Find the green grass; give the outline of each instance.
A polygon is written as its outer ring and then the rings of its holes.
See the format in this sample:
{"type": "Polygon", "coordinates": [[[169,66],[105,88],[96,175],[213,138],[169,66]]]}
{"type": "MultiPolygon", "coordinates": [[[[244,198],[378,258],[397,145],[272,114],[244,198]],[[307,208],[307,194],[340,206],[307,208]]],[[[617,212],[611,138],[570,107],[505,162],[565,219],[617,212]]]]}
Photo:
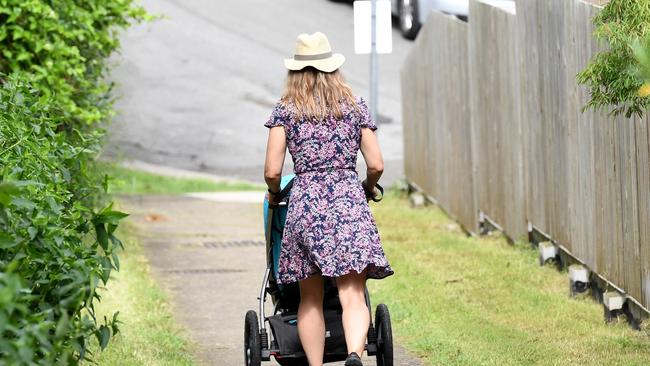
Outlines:
{"type": "Polygon", "coordinates": [[[394,333],[398,341],[433,365],[650,365],[650,336],[647,328],[639,332],[631,330],[623,320],[616,324],[604,325],[603,308],[587,298],[572,299],[568,298],[568,275],[550,267],[541,268],[536,264],[537,254],[526,244],[509,245],[505,239],[496,237],[468,238],[438,209],[430,206],[417,209],[411,208],[405,194],[392,191],[381,204],[372,206],[381,233],[383,245],[396,274],[384,281],[369,281],[374,303],[388,303],[392,318],[394,333]]]}
{"type": "Polygon", "coordinates": [[[121,270],[113,273],[106,289],[101,291],[102,301],[96,308],[101,320],[104,315],[110,318],[115,311],[119,311],[120,332],[112,338],[104,351],[100,351],[96,341],[91,345],[92,357],[99,365],[115,366],[132,365],[160,365],[179,366],[196,364],[191,355],[191,345],[183,331],[175,322],[164,293],[151,277],[149,265],[138,242],[128,227],[128,223],[124,223],[120,228],[120,236],[124,242],[126,250],[120,254],[121,270]]]}
{"type": "MultiPolygon", "coordinates": [[[[192,356],[192,346],[187,336],[174,320],[164,293],[151,276],[148,262],[132,228],[127,221],[121,224],[119,236],[125,244],[125,251],[119,253],[121,268],[119,272],[114,271],[106,288],[101,290],[102,301],[96,306],[98,319],[110,318],[115,311],[119,311],[120,329],[119,333],[111,339],[107,348],[102,352],[95,340],[90,347],[92,354],[91,359],[101,365],[168,365],[172,366],[192,365],[196,363],[192,356]]],[[[112,178],[108,181],[109,194],[177,194],[195,192],[249,190],[262,190],[261,186],[234,181],[216,182],[200,179],[175,178],[125,168],[109,163],[100,163],[98,168],[112,178]]]]}
{"type": "Polygon", "coordinates": [[[109,193],[114,194],[177,194],[195,192],[232,191],[257,190],[263,190],[263,186],[250,183],[233,181],[216,182],[205,179],[195,179],[179,178],[159,175],[121,167],[114,164],[106,163],[102,163],[99,168],[103,174],[108,174],[111,178],[109,181],[109,193]]]}

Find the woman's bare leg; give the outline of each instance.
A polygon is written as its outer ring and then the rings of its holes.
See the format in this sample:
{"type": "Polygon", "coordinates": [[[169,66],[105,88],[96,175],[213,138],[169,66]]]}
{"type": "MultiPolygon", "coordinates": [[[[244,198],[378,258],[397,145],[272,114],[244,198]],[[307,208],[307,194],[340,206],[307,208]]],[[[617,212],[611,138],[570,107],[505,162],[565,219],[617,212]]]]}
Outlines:
{"type": "Polygon", "coordinates": [[[325,338],[325,325],[323,313],[323,299],[324,285],[322,275],[313,275],[299,282],[301,299],[298,311],[298,320],[297,324],[299,337],[308,360],[310,366],[321,366],[323,361],[325,338]]]}
{"type": "Polygon", "coordinates": [[[340,301],[343,309],[343,323],[348,353],[355,352],[361,357],[365,347],[366,339],[369,326],[370,317],[365,300],[365,294],[366,270],[359,274],[353,271],[349,274],[337,278],[337,284],[340,301]]]}

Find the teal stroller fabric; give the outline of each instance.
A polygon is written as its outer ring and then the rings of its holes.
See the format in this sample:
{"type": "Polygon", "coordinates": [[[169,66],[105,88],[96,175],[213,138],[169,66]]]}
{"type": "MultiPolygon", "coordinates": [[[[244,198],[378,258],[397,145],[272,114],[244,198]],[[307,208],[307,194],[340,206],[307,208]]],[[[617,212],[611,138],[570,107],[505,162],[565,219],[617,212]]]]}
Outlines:
{"type": "MultiPolygon", "coordinates": [[[[282,235],[287,215],[288,205],[282,205],[277,207],[273,211],[273,215],[271,231],[272,250],[272,276],[275,280],[278,274],[279,260],[282,243],[282,235]]],[[[269,203],[266,198],[264,201],[264,224],[265,234],[268,235],[267,231],[269,228],[268,224],[269,216],[269,203]]],[[[283,176],[280,185],[282,190],[293,180],[295,176],[294,174],[283,176]]]]}

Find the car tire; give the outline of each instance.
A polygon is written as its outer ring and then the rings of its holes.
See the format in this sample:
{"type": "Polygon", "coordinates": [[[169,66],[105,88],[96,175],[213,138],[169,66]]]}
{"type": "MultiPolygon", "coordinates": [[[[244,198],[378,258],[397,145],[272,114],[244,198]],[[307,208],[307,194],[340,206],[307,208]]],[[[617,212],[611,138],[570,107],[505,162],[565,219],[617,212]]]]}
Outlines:
{"type": "Polygon", "coordinates": [[[399,5],[399,9],[398,13],[400,30],[403,36],[404,37],[411,40],[415,39],[420,28],[418,2],[417,0],[400,0],[399,5]]]}

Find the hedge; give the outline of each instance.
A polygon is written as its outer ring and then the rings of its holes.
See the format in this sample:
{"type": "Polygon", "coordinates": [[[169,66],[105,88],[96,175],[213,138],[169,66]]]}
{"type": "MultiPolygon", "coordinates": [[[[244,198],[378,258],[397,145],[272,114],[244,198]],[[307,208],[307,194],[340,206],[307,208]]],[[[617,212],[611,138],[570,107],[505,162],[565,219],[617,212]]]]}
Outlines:
{"type": "Polygon", "coordinates": [[[106,58],[119,47],[118,31],[133,22],[148,19],[146,12],[131,0],[56,0],[0,0],[0,365],[24,365],[77,364],[82,360],[93,360],[86,347],[94,336],[102,347],[106,347],[111,336],[118,332],[118,312],[109,318],[96,319],[93,305],[101,299],[95,290],[108,282],[111,271],[119,269],[118,249],[123,244],[113,235],[119,222],[126,214],[113,210],[105,193],[107,178],[93,164],[100,150],[105,127],[112,114],[110,84],[105,81],[107,75],[106,58]]]}
{"type": "Polygon", "coordinates": [[[66,118],[63,122],[69,124],[74,122],[88,124],[104,121],[111,114],[110,84],[104,82],[106,71],[105,59],[119,47],[118,30],[128,26],[131,20],[140,20],[149,18],[143,8],[134,5],[134,0],[0,0],[0,72],[7,74],[17,71],[27,71],[34,76],[35,86],[46,96],[50,96],[61,106],[66,118]]]}

